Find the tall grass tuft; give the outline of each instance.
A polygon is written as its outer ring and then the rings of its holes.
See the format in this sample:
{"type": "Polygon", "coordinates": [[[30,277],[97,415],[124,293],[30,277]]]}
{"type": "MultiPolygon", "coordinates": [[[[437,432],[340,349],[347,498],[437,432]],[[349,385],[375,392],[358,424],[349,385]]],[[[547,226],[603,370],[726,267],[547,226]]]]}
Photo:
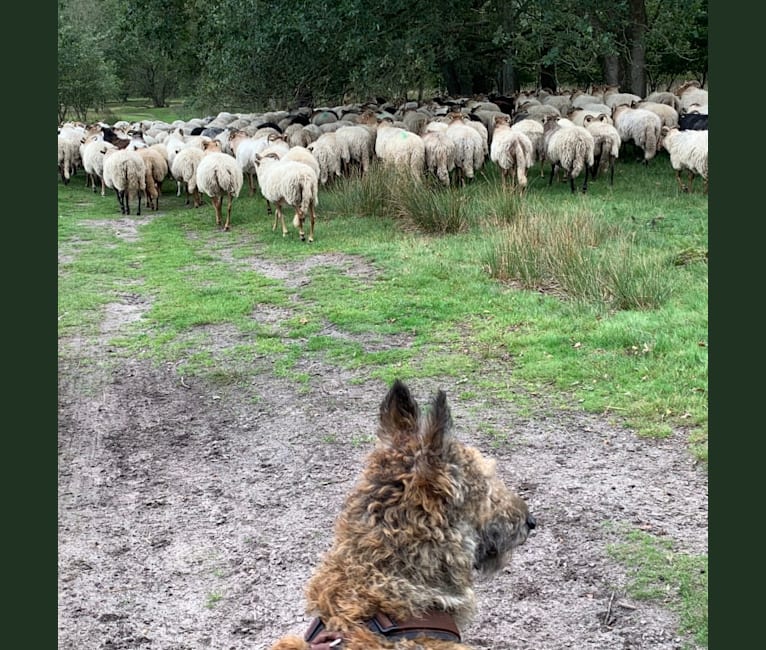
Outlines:
{"type": "Polygon", "coordinates": [[[411,227],[428,234],[454,234],[468,231],[469,225],[467,214],[467,196],[456,187],[444,188],[428,181],[419,182],[406,175],[398,175],[396,186],[391,198],[395,217],[406,227],[411,227]]]}
{"type": "Polygon", "coordinates": [[[342,179],[330,192],[333,208],[342,213],[389,218],[396,220],[405,230],[415,230],[430,234],[453,234],[468,231],[470,223],[467,214],[468,198],[457,188],[444,188],[428,178],[421,182],[416,180],[407,172],[400,171],[376,161],[365,176],[342,179]]]}
{"type": "Polygon", "coordinates": [[[334,210],[340,214],[368,217],[394,218],[391,198],[396,180],[396,174],[391,170],[386,168],[378,161],[374,161],[364,176],[356,174],[339,179],[327,188],[328,202],[334,210]]]}
{"type": "Polygon", "coordinates": [[[526,289],[545,290],[560,294],[575,302],[604,306],[616,310],[657,308],[667,300],[671,292],[670,263],[656,255],[652,256],[636,248],[629,233],[622,232],[618,226],[607,223],[596,215],[581,209],[553,213],[546,210],[509,204],[507,213],[495,216],[496,229],[490,237],[484,261],[492,277],[502,280],[516,282],[526,289]]]}

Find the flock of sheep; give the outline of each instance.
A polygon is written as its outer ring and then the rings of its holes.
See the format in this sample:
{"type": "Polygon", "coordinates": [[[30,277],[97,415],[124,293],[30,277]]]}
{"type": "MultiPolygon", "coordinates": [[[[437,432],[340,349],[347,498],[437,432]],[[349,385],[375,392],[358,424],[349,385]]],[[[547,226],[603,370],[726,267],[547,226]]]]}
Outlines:
{"type": "Polygon", "coordinates": [[[575,180],[584,172],[583,193],[590,179],[605,171],[613,184],[615,160],[629,147],[639,151],[646,164],[662,149],[667,150],[681,191],[690,191],[695,177],[702,177],[706,194],[708,185],[708,92],[692,80],[672,92],[655,92],[643,98],[609,86],[556,94],[541,90],[508,98],[437,100],[422,105],[412,101],[398,107],[383,102],[254,114],[219,113],[216,117],[169,123],[154,121],[83,124],[65,123],[58,130],[58,170],[64,185],[81,168],[94,192],[114,189],[122,214],[130,214],[130,200],[135,198],[140,216],[142,199],[149,209],[158,210],[163,180],[170,177],[176,181],[178,197],[185,191],[187,205],[201,206],[203,193],[212,199],[217,225],[229,231],[233,198],[239,196],[246,178],[251,197],[258,187],[270,213],[274,205],[274,230],[280,225],[284,236],[288,234],[282,209],[287,205],[296,211],[293,224],[305,241],[304,222],[308,217],[308,242],[313,242],[319,188],[345,175],[367,173],[374,159],[392,166],[420,181],[430,174],[445,186],[468,183],[489,159],[499,167],[503,186],[523,194],[528,183],[527,172],[535,163],[550,164],[550,185],[556,173],[564,173],[574,194],[575,180]],[[682,177],[682,171],[688,173],[688,185],[682,177]],[[228,202],[223,220],[224,199],[228,202]]]}

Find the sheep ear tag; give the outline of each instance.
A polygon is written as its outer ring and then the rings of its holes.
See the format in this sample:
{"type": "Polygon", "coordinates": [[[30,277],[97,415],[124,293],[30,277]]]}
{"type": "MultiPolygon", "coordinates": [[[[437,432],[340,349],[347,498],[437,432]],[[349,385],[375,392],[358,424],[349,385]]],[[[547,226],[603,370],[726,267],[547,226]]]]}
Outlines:
{"type": "Polygon", "coordinates": [[[400,136],[401,136],[402,139],[406,139],[408,137],[408,133],[406,132],[401,132],[400,136]]]}

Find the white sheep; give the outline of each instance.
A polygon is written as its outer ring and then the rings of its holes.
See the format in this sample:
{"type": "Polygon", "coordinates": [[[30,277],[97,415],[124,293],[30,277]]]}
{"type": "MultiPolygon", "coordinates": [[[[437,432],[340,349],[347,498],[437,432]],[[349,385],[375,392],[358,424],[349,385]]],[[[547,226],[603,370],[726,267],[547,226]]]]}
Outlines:
{"type": "Polygon", "coordinates": [[[662,103],[672,107],[678,112],[681,107],[680,97],[669,91],[654,91],[645,98],[645,101],[651,102],[662,103]]]}
{"type": "Polygon", "coordinates": [[[146,202],[148,207],[156,211],[159,207],[159,198],[162,193],[162,184],[165,178],[168,174],[168,166],[165,158],[160,151],[151,146],[146,146],[135,149],[145,162],[146,168],[146,202]]]}
{"type": "Polygon", "coordinates": [[[146,190],[146,165],[140,155],[135,151],[114,148],[106,151],[104,155],[103,170],[103,179],[106,186],[115,190],[122,215],[130,215],[130,197],[133,193],[137,199],[137,215],[141,216],[141,200],[146,190]]]}
{"type": "Polygon", "coordinates": [[[308,148],[300,146],[292,146],[280,157],[283,160],[289,160],[305,164],[311,168],[318,177],[320,173],[320,166],[315,156],[308,148]]]}
{"type": "Polygon", "coordinates": [[[229,145],[238,164],[247,177],[249,190],[249,196],[255,195],[255,187],[256,167],[255,156],[268,147],[270,143],[268,134],[257,137],[248,135],[245,131],[229,131],[229,145]]]}
{"type": "Polygon", "coordinates": [[[701,176],[704,181],[703,193],[707,195],[708,189],[708,130],[681,130],[677,128],[663,127],[661,135],[660,146],[669,152],[671,165],[675,171],[676,179],[680,188],[684,192],[691,192],[695,175],[701,176]],[[687,170],[689,174],[689,182],[688,187],[681,179],[682,170],[687,170]]]}
{"type": "Polygon", "coordinates": [[[296,122],[286,126],[283,134],[290,146],[300,146],[307,147],[311,142],[315,141],[321,132],[317,129],[309,129],[305,128],[305,125],[296,122]]]}
{"type": "Polygon", "coordinates": [[[534,157],[533,163],[540,161],[540,177],[544,176],[545,147],[544,136],[544,131],[542,123],[533,119],[525,118],[515,122],[510,126],[513,130],[522,132],[529,138],[533,145],[534,157]]]}
{"type": "Polygon", "coordinates": [[[424,145],[425,157],[425,165],[427,172],[435,175],[443,185],[450,186],[450,173],[455,169],[455,144],[446,134],[446,124],[445,129],[439,130],[434,130],[427,127],[422,137],[424,145]]]}
{"type": "Polygon", "coordinates": [[[598,119],[603,115],[608,123],[612,124],[611,115],[611,109],[607,109],[606,111],[602,111],[580,108],[574,109],[568,114],[567,118],[575,124],[580,126],[584,126],[585,118],[588,116],[598,119]]]}
{"type": "Polygon", "coordinates": [[[63,184],[67,185],[70,181],[71,175],[76,172],[77,167],[81,164],[80,147],[82,140],[86,135],[84,127],[70,123],[66,123],[58,130],[58,168],[63,184]]]}
{"type": "Polygon", "coordinates": [[[612,118],[614,125],[618,132],[623,143],[631,142],[636,146],[643,150],[643,163],[647,164],[656,154],[662,126],[661,119],[657,114],[645,109],[634,108],[624,105],[620,105],[613,109],[612,118]]]}
{"type": "Polygon", "coordinates": [[[701,88],[700,83],[695,80],[691,80],[684,83],[676,89],[675,93],[680,99],[680,104],[679,112],[682,110],[690,111],[691,104],[708,105],[708,91],[701,88]]]}
{"type": "Polygon", "coordinates": [[[594,94],[583,93],[581,90],[577,90],[572,93],[571,102],[573,108],[581,108],[588,104],[603,104],[603,94],[598,96],[594,94]]]}
{"type": "Polygon", "coordinates": [[[591,176],[595,181],[599,172],[608,169],[610,174],[610,185],[613,185],[615,162],[619,155],[621,140],[617,129],[607,121],[607,116],[603,115],[596,116],[590,115],[585,116],[583,126],[594,136],[594,164],[591,170],[591,176]]]}
{"type": "Polygon", "coordinates": [[[376,134],[366,126],[357,124],[352,126],[344,126],[335,131],[336,141],[341,151],[342,167],[342,173],[346,176],[350,175],[354,170],[358,170],[363,176],[368,170],[375,153],[376,134]]]}
{"type": "Polygon", "coordinates": [[[100,184],[101,192],[101,196],[105,196],[105,191],[106,185],[103,179],[103,162],[105,153],[109,149],[115,149],[114,145],[105,141],[100,134],[97,134],[85,139],[80,148],[83,169],[91,180],[91,186],[94,193],[98,191],[97,189],[96,182],[100,184]]]}
{"type": "Polygon", "coordinates": [[[469,125],[464,114],[459,111],[452,111],[447,116],[447,128],[444,133],[455,143],[455,166],[457,181],[460,185],[465,185],[466,181],[474,178],[476,171],[482,168],[485,158],[484,150],[485,142],[475,127],[469,125]]]}
{"type": "Polygon", "coordinates": [[[277,152],[265,152],[256,156],[257,176],[261,193],[267,201],[274,203],[276,207],[272,230],[276,230],[277,222],[281,222],[283,237],[287,234],[282,205],[287,204],[295,209],[293,224],[299,231],[300,239],[305,241],[304,224],[305,216],[309,214],[310,224],[308,242],[314,242],[315,215],[315,207],[318,203],[318,176],[309,165],[291,160],[281,160],[277,152]]]}
{"type": "Polygon", "coordinates": [[[660,117],[662,126],[667,126],[671,128],[678,126],[679,112],[671,106],[665,103],[647,101],[633,102],[633,108],[639,108],[652,111],[660,117]]]}
{"type": "Polygon", "coordinates": [[[585,178],[582,191],[586,193],[589,174],[589,169],[593,167],[595,143],[593,136],[586,128],[577,125],[566,119],[548,118],[545,123],[544,127],[546,146],[546,159],[550,161],[552,165],[549,185],[552,184],[554,175],[557,168],[564,169],[570,182],[571,193],[575,193],[574,179],[585,169],[585,178]]]}
{"type": "Polygon", "coordinates": [[[233,198],[238,197],[244,182],[244,178],[242,170],[233,157],[222,152],[220,142],[214,140],[210,140],[203,145],[204,155],[197,167],[196,178],[196,184],[199,189],[211,198],[215,209],[216,225],[221,225],[222,217],[222,205],[224,196],[228,198],[226,220],[223,226],[224,231],[230,230],[230,221],[233,198]]]}
{"type": "Polygon", "coordinates": [[[422,138],[418,135],[411,132],[405,128],[394,126],[393,119],[385,117],[378,123],[376,138],[375,153],[382,161],[398,170],[409,172],[415,181],[421,181],[425,167],[425,148],[422,138]]]}
{"type": "Polygon", "coordinates": [[[338,133],[333,132],[323,134],[317,139],[309,144],[307,148],[315,157],[319,165],[319,181],[322,186],[326,186],[331,180],[342,177],[342,155],[336,139],[338,133]]]}
{"type": "Polygon", "coordinates": [[[514,174],[515,174],[519,189],[522,194],[527,187],[527,171],[534,163],[535,154],[532,142],[528,136],[521,131],[512,129],[510,122],[510,116],[503,114],[495,116],[492,142],[490,146],[490,160],[500,167],[503,188],[505,188],[510,177],[511,189],[515,189],[514,174]]]}
{"type": "Polygon", "coordinates": [[[185,187],[186,199],[185,205],[189,205],[190,201],[190,197],[193,197],[193,207],[196,208],[202,205],[202,199],[197,186],[196,175],[197,168],[204,155],[203,151],[196,147],[184,147],[174,157],[170,172],[173,177],[181,187],[185,187]]]}
{"type": "Polygon", "coordinates": [[[617,106],[625,105],[630,106],[635,102],[639,102],[642,101],[642,97],[633,93],[618,92],[615,88],[614,90],[607,90],[604,94],[604,103],[612,110],[617,106]]]}

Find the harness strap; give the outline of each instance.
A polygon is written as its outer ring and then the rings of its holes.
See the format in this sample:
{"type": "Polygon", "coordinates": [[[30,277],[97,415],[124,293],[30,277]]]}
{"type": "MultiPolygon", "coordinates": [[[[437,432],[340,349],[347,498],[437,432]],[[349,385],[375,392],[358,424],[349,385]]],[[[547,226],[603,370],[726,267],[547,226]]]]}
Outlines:
{"type": "Polygon", "coordinates": [[[396,638],[413,639],[420,636],[460,642],[461,636],[452,616],[446,612],[433,610],[425,613],[422,617],[413,617],[400,622],[396,622],[384,613],[378,613],[366,623],[371,630],[389,638],[396,638]]]}
{"type": "MultiPolygon", "coordinates": [[[[430,611],[419,617],[413,617],[397,623],[387,615],[380,612],[364,623],[370,630],[389,639],[414,639],[421,636],[457,642],[461,641],[460,632],[451,615],[442,611],[430,611]]],[[[311,623],[304,637],[310,645],[311,650],[332,650],[341,648],[343,638],[341,632],[327,631],[321,618],[317,617],[311,623]]]]}

